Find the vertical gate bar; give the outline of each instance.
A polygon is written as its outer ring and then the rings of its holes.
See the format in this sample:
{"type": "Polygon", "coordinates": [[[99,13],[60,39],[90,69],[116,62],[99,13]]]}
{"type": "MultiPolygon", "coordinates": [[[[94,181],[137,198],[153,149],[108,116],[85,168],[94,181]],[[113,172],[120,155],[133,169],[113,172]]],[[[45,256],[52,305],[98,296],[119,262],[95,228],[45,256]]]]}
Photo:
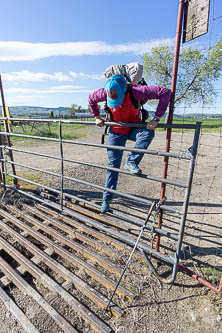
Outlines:
{"type": "MultiPolygon", "coordinates": [[[[3,87],[2,83],[1,74],[0,75],[0,87],[2,103],[3,115],[6,119],[7,118],[7,114],[6,111],[4,95],[3,91],[3,87]]],[[[7,133],[11,132],[10,131],[9,125],[7,120],[5,120],[5,128],[7,133]]],[[[9,155],[12,162],[14,162],[14,160],[12,150],[9,150],[9,155]]],[[[12,169],[13,175],[17,176],[16,175],[15,166],[16,165],[12,164],[12,169]]],[[[11,144],[10,137],[7,135],[8,146],[11,147],[11,144]]],[[[15,177],[13,180],[15,186],[18,187],[18,181],[15,177]]]]}
{"type": "MultiPolygon", "coordinates": [[[[3,184],[4,192],[6,191],[6,187],[5,174],[5,162],[1,161],[0,179],[0,187],[3,181],[3,184]]],[[[3,145],[2,135],[0,135],[0,158],[3,159],[4,157],[2,145],[3,145]]]]}
{"type": "Polygon", "coordinates": [[[64,160],[63,151],[62,134],[62,123],[60,119],[59,124],[59,137],[60,151],[61,163],[60,167],[61,177],[61,191],[60,189],[61,195],[61,202],[60,200],[61,207],[61,211],[63,211],[63,200],[64,184],[64,160]]]}
{"type": "MultiPolygon", "coordinates": [[[[192,150],[192,159],[190,160],[190,164],[188,174],[188,186],[185,192],[184,202],[183,209],[183,215],[181,218],[179,234],[179,239],[177,243],[176,254],[176,261],[178,262],[179,260],[182,244],[186,219],[187,215],[188,208],[191,191],[192,182],[193,178],[194,171],[196,158],[199,140],[201,124],[201,122],[197,122],[196,125],[195,135],[194,136],[192,150]]],[[[176,268],[175,266],[176,272],[178,268],[178,263],[176,268]]]]}
{"type": "MultiPolygon", "coordinates": [[[[176,87],[179,60],[180,44],[182,32],[182,27],[184,8],[184,0],[180,0],[178,11],[177,27],[176,34],[176,38],[174,54],[174,59],[172,75],[171,89],[172,93],[170,102],[169,111],[167,119],[167,124],[171,124],[173,119],[174,107],[176,87]]],[[[165,149],[166,152],[169,152],[170,148],[171,136],[172,129],[171,128],[167,128],[166,140],[165,149]]],[[[168,165],[169,161],[169,157],[165,157],[164,159],[163,170],[163,178],[166,179],[167,177],[168,165]]],[[[156,251],[159,251],[160,247],[160,235],[156,235],[154,240],[154,244],[156,251]]],[[[166,188],[166,184],[162,183],[161,187],[160,198],[161,202],[165,197],[166,188]]],[[[161,209],[160,212],[158,220],[158,228],[161,228],[162,222],[163,213],[161,209]]]]}
{"type": "Polygon", "coordinates": [[[180,224],[180,228],[178,238],[175,255],[175,262],[173,266],[173,270],[171,278],[167,280],[163,279],[163,282],[168,283],[173,283],[177,274],[179,261],[182,244],[186,220],[189,202],[194,171],[196,158],[199,139],[200,134],[201,122],[197,122],[196,125],[195,135],[194,136],[192,150],[192,159],[190,160],[190,164],[188,174],[188,186],[185,192],[183,208],[183,214],[181,218],[180,224]]]}

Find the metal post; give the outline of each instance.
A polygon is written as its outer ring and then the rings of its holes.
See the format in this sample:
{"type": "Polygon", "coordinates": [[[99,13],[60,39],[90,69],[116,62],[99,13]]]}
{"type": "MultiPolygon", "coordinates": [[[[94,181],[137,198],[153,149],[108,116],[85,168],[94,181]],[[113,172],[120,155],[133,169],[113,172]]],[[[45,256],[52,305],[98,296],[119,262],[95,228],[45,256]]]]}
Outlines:
{"type": "MultiPolygon", "coordinates": [[[[0,88],[2,101],[3,115],[5,117],[7,117],[6,109],[5,104],[3,89],[2,81],[1,78],[1,74],[0,76],[0,88]]],[[[5,129],[8,134],[10,131],[9,125],[7,119],[5,122],[5,129]]],[[[9,150],[9,155],[12,162],[14,162],[13,154],[11,150],[9,150]]],[[[7,134],[8,146],[11,147],[11,143],[10,138],[7,134]]],[[[15,186],[17,187],[18,185],[18,181],[15,177],[13,180],[15,186]]],[[[13,175],[16,175],[15,167],[13,164],[12,167],[13,175]]]]}
{"type": "MultiPolygon", "coordinates": [[[[180,44],[182,32],[182,27],[184,7],[184,0],[180,0],[178,12],[177,27],[176,35],[176,39],[174,55],[174,59],[172,75],[171,89],[172,93],[170,103],[169,109],[169,113],[167,119],[167,124],[171,124],[173,119],[174,106],[175,98],[176,87],[178,68],[179,60],[180,44]]],[[[170,148],[171,137],[171,133],[172,129],[171,128],[167,128],[166,140],[165,149],[166,152],[169,152],[170,148]]],[[[163,173],[163,178],[166,179],[167,177],[168,165],[169,159],[167,156],[164,158],[163,173]]],[[[166,183],[162,183],[160,195],[160,200],[163,201],[165,197],[166,187],[166,183]]],[[[159,251],[160,245],[160,235],[156,235],[155,240],[155,248],[158,252],[159,251]]],[[[160,211],[158,223],[158,228],[161,228],[163,212],[161,211],[160,211]]]]}
{"type": "Polygon", "coordinates": [[[63,198],[64,182],[64,159],[63,152],[62,135],[62,124],[60,119],[59,124],[59,137],[60,151],[61,163],[60,167],[61,175],[61,197],[60,201],[61,205],[61,211],[63,211],[63,198]]]}
{"type": "MultiPolygon", "coordinates": [[[[6,191],[6,187],[5,174],[5,162],[1,161],[1,164],[2,170],[0,170],[0,187],[3,181],[3,185],[4,191],[6,191]]],[[[2,149],[3,144],[2,135],[0,135],[0,156],[1,160],[4,159],[3,148],[2,149]]]]}

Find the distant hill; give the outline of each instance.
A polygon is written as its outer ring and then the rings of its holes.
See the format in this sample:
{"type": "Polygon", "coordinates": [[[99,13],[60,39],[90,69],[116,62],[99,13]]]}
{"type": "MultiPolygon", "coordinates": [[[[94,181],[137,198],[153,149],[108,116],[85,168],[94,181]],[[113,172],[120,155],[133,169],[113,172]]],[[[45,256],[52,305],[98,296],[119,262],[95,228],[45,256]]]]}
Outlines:
{"type": "Polygon", "coordinates": [[[30,114],[38,112],[46,112],[48,113],[52,111],[56,113],[61,113],[66,112],[68,107],[64,107],[50,108],[46,107],[30,106],[12,106],[14,107],[10,107],[10,111],[11,115],[15,115],[30,114]]]}
{"type": "MultiPolygon", "coordinates": [[[[43,117],[44,118],[48,116],[52,111],[55,117],[56,116],[62,116],[67,112],[68,106],[66,107],[58,107],[56,108],[50,107],[28,106],[12,106],[11,108],[10,106],[10,111],[11,115],[15,117],[15,116],[28,115],[33,117],[37,115],[42,115],[43,117]]],[[[182,115],[178,114],[174,114],[174,118],[183,118],[185,115],[185,118],[194,118],[211,117],[217,117],[222,116],[222,114],[220,113],[204,113],[202,116],[202,113],[190,113],[188,114],[182,115]]],[[[150,118],[154,117],[154,111],[149,111],[150,118]]],[[[84,110],[81,114],[84,113],[88,113],[88,110],[84,110]]],[[[163,117],[165,118],[167,114],[167,112],[163,117]]]]}

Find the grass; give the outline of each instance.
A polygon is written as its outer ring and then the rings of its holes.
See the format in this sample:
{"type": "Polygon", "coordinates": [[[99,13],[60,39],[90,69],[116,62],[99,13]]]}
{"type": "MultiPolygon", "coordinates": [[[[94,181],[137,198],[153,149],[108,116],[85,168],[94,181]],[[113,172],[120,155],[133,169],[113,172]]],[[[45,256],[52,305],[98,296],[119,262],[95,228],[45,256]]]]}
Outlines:
{"type": "Polygon", "coordinates": [[[218,286],[221,278],[222,276],[222,271],[216,268],[212,267],[202,267],[201,269],[203,273],[205,278],[210,281],[213,285],[218,286]]]}
{"type": "MultiPolygon", "coordinates": [[[[22,178],[27,179],[33,182],[37,183],[41,183],[43,176],[44,176],[42,172],[32,171],[27,171],[24,173],[18,173],[17,175],[21,177],[22,178]]],[[[28,183],[19,179],[18,181],[20,188],[29,190],[33,190],[37,188],[36,185],[28,183]]],[[[6,180],[5,178],[6,184],[14,186],[14,178],[11,176],[6,175],[6,180]]]]}
{"type": "MultiPolygon", "coordinates": [[[[177,118],[173,119],[173,124],[194,124],[197,122],[201,122],[201,128],[202,132],[222,132],[222,117],[220,118],[177,118]]],[[[181,129],[173,129],[173,131],[181,131],[181,129]]],[[[182,130],[185,131],[192,131],[194,130],[187,129],[182,130]]],[[[160,122],[160,123],[164,123],[164,119],[163,118],[160,122]]],[[[157,129],[160,130],[165,130],[163,129],[157,129]]]]}
{"type": "MultiPolygon", "coordinates": [[[[57,123],[45,124],[47,123],[39,123],[41,124],[37,124],[33,127],[30,125],[24,125],[16,126],[12,127],[13,133],[18,134],[34,136],[38,137],[39,136],[49,138],[59,138],[59,124],[57,123]]],[[[62,124],[62,137],[67,140],[76,139],[82,137],[86,135],[88,131],[88,125],[80,124],[62,124]]],[[[11,141],[26,141],[26,142],[33,139],[23,137],[19,137],[11,136],[11,141]]]]}

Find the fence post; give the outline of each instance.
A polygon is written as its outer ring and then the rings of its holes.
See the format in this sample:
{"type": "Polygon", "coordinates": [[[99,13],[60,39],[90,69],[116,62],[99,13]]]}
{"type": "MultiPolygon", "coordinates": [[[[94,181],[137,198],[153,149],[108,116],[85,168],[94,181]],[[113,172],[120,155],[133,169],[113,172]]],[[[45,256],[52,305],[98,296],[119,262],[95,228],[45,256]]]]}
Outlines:
{"type": "MultiPolygon", "coordinates": [[[[0,77],[0,87],[2,102],[2,109],[3,117],[7,118],[7,114],[5,104],[3,89],[1,77],[1,74],[0,77]]],[[[8,134],[10,131],[9,122],[7,121],[4,122],[5,126],[5,130],[8,134]]],[[[14,162],[13,154],[11,150],[9,150],[9,156],[12,162],[14,162]]],[[[12,169],[13,175],[17,176],[16,175],[15,166],[16,165],[12,164],[12,169]]],[[[18,180],[19,179],[15,178],[13,180],[15,186],[18,187],[18,180]]],[[[11,144],[10,137],[7,135],[8,146],[11,147],[11,144]]]]}
{"type": "Polygon", "coordinates": [[[60,163],[61,180],[61,191],[60,193],[61,197],[60,201],[61,205],[61,211],[63,211],[63,198],[64,182],[64,160],[63,151],[62,134],[62,123],[60,119],[59,124],[59,137],[60,151],[61,165],[60,163]]]}
{"type": "MultiPolygon", "coordinates": [[[[174,106],[176,87],[179,60],[180,44],[182,32],[182,27],[184,7],[184,0],[180,0],[178,11],[176,39],[174,54],[174,59],[172,76],[171,89],[172,93],[170,102],[169,111],[167,118],[167,124],[171,124],[173,119],[174,106]]],[[[166,140],[165,151],[169,152],[170,148],[171,136],[172,129],[171,128],[167,128],[166,140]]],[[[169,157],[166,156],[164,159],[163,172],[163,177],[165,180],[167,176],[169,157]]],[[[160,195],[160,201],[164,201],[166,189],[166,183],[162,183],[160,195]]],[[[153,245],[155,246],[156,251],[159,251],[160,245],[160,235],[156,235],[153,245]]],[[[161,228],[162,222],[163,213],[161,209],[159,216],[158,224],[158,228],[161,228]]]]}

